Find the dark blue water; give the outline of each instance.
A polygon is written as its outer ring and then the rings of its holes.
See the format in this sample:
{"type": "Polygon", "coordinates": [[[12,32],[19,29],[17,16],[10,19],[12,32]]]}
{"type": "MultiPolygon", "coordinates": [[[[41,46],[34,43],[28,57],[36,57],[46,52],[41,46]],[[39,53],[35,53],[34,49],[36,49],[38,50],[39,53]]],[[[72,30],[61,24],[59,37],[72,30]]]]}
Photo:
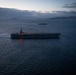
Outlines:
{"type": "Polygon", "coordinates": [[[23,22],[18,21],[20,22],[7,21],[9,22],[1,21],[0,22],[0,75],[76,75],[76,20],[50,20],[46,21],[48,24],[44,26],[42,25],[43,26],[38,25],[38,22],[30,22],[32,23],[25,22],[21,21],[23,22]],[[30,32],[60,32],[61,34],[60,39],[42,39],[44,40],[38,39],[39,40],[34,39],[24,40],[21,42],[18,40],[14,40],[10,39],[10,34],[13,32],[18,32],[20,28],[21,27],[22,27],[24,31],[29,33],[30,32]]]}

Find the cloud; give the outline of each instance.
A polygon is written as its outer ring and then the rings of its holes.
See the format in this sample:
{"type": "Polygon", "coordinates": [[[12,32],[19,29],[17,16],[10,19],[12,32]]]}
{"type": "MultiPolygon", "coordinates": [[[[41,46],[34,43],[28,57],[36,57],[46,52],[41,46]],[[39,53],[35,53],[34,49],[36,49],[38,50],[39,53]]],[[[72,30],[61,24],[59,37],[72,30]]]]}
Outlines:
{"type": "Polygon", "coordinates": [[[4,8],[0,8],[0,18],[22,18],[29,19],[42,18],[49,18],[58,17],[67,16],[65,17],[70,16],[76,16],[76,11],[52,11],[51,13],[47,12],[43,13],[43,12],[32,11],[26,10],[22,10],[12,9],[4,8]]]}
{"type": "Polygon", "coordinates": [[[71,3],[73,4],[66,4],[62,7],[67,8],[76,8],[76,3],[71,3]]]}

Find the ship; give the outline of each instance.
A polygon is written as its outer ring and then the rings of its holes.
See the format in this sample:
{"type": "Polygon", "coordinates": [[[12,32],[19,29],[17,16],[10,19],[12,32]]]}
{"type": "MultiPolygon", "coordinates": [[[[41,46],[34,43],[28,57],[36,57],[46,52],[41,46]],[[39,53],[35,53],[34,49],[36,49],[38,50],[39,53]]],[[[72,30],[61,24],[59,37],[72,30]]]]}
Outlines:
{"type": "Polygon", "coordinates": [[[47,23],[39,23],[39,25],[47,25],[47,23]]]}
{"type": "Polygon", "coordinates": [[[26,33],[22,31],[22,27],[19,33],[12,33],[11,35],[11,39],[46,39],[55,38],[59,38],[61,34],[59,33],[26,33]]]}

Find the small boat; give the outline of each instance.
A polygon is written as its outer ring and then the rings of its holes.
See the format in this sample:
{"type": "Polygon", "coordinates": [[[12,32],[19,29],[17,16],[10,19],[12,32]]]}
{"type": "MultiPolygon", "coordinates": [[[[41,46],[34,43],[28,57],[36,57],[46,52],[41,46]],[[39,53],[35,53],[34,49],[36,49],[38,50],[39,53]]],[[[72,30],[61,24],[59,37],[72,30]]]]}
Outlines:
{"type": "Polygon", "coordinates": [[[47,25],[47,23],[39,23],[39,25],[47,25]]]}
{"type": "Polygon", "coordinates": [[[21,39],[19,38],[24,39],[46,39],[55,38],[59,38],[60,34],[61,33],[25,33],[22,31],[22,27],[19,33],[12,33],[11,35],[11,39],[21,39]]]}

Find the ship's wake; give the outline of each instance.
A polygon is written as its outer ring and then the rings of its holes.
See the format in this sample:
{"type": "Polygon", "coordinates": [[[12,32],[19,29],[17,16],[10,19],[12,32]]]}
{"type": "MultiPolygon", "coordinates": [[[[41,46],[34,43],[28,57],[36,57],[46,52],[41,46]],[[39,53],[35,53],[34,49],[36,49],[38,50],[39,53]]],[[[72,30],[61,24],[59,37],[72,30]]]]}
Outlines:
{"type": "Polygon", "coordinates": [[[2,33],[0,34],[0,38],[3,37],[3,38],[6,37],[10,37],[10,34],[8,33],[2,33]]]}

